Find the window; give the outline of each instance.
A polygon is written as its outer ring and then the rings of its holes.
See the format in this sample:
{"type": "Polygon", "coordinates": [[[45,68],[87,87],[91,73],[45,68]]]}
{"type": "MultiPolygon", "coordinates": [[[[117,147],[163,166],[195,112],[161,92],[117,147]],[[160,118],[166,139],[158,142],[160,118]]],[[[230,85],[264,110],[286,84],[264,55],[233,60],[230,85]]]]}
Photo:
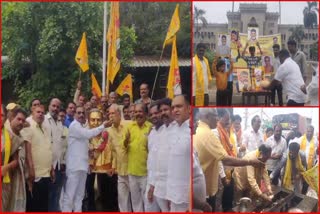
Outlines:
{"type": "Polygon", "coordinates": [[[274,27],[274,22],[270,22],[272,23],[268,23],[268,27],[274,27]]]}

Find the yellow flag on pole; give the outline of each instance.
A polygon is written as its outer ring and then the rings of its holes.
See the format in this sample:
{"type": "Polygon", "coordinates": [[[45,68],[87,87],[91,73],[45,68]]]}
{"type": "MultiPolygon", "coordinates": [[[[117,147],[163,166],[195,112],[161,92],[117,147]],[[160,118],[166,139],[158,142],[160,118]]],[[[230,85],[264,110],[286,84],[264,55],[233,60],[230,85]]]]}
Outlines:
{"type": "Polygon", "coordinates": [[[163,46],[163,48],[168,44],[172,43],[173,39],[177,32],[180,28],[179,10],[179,4],[177,4],[171,20],[168,30],[163,46]]]}
{"type": "Polygon", "coordinates": [[[176,42],[176,36],[173,37],[172,49],[171,60],[168,78],[167,87],[167,96],[172,99],[173,99],[174,95],[177,95],[182,93],[181,88],[181,84],[179,68],[177,51],[176,42]]]}
{"type": "Polygon", "coordinates": [[[319,192],[318,186],[319,180],[319,168],[318,164],[312,168],[304,172],[302,172],[302,174],[305,180],[313,190],[315,190],[318,194],[319,192]]]}
{"type": "Polygon", "coordinates": [[[86,33],[84,32],[78,49],[76,54],[75,59],[76,62],[80,67],[83,72],[86,72],[89,68],[88,59],[87,46],[86,37],[86,33]]]}
{"type": "Polygon", "coordinates": [[[92,89],[92,94],[93,94],[99,98],[101,98],[102,94],[101,89],[93,73],[91,75],[92,84],[91,91],[92,89]]]}
{"type": "Polygon", "coordinates": [[[110,19],[107,36],[108,48],[107,70],[107,81],[110,81],[112,84],[114,80],[116,75],[120,68],[120,61],[117,55],[118,50],[119,52],[120,44],[120,27],[119,6],[119,2],[111,2],[110,15],[110,19]]]}
{"type": "Polygon", "coordinates": [[[131,74],[128,74],[126,77],[120,84],[116,90],[116,94],[117,93],[121,96],[123,96],[126,92],[130,97],[131,102],[133,98],[132,89],[132,78],[131,74]]]}

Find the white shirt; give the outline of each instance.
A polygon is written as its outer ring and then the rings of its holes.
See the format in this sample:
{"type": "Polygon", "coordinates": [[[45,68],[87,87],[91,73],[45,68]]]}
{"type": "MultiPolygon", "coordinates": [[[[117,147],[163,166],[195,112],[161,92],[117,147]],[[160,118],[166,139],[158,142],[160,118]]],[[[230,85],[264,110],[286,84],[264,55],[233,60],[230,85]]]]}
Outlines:
{"type": "Polygon", "coordinates": [[[53,160],[52,158],[53,163],[52,164],[55,169],[58,163],[58,168],[60,171],[60,164],[63,158],[62,156],[63,154],[64,147],[62,142],[63,132],[63,126],[61,122],[57,120],[58,121],[55,121],[48,111],[48,113],[45,115],[45,119],[43,123],[44,128],[48,130],[47,131],[49,135],[51,140],[50,141],[52,145],[53,160]]]}
{"type": "Polygon", "coordinates": [[[189,125],[189,118],[180,126],[177,124],[172,128],[173,130],[167,140],[170,145],[170,151],[168,155],[168,166],[167,189],[167,195],[166,199],[174,203],[178,204],[185,203],[189,203],[190,201],[189,195],[190,191],[191,169],[191,131],[189,125]]]}
{"type": "Polygon", "coordinates": [[[159,145],[160,141],[159,143],[160,136],[162,132],[163,128],[163,126],[159,127],[157,131],[155,127],[152,127],[148,137],[148,148],[147,167],[148,174],[147,179],[147,183],[153,185],[154,187],[155,181],[155,175],[157,159],[157,153],[159,145]]]}
{"type": "MultiPolygon", "coordinates": [[[[278,142],[275,141],[274,136],[274,134],[267,139],[265,144],[271,147],[272,149],[271,157],[273,155],[280,155],[284,156],[286,154],[287,146],[286,140],[285,140],[282,136],[278,142]]],[[[271,159],[267,160],[266,165],[268,170],[273,171],[274,169],[278,164],[281,160],[281,156],[279,159],[275,160],[271,159]]]]}
{"type": "Polygon", "coordinates": [[[276,73],[274,78],[282,83],[283,88],[285,92],[288,96],[288,100],[292,100],[298,103],[304,103],[306,98],[306,95],[302,92],[300,88],[304,83],[303,77],[302,77],[299,66],[291,58],[287,58],[284,62],[284,63],[280,65],[276,73]]]}
{"type": "Polygon", "coordinates": [[[155,186],[154,195],[158,197],[159,198],[165,199],[166,197],[167,179],[169,162],[168,161],[168,155],[170,152],[170,145],[168,141],[168,137],[172,131],[174,125],[176,125],[176,122],[171,122],[168,127],[164,124],[161,128],[162,128],[162,132],[159,139],[157,140],[159,141],[157,151],[156,171],[155,174],[156,178],[155,179],[155,186]]]}
{"type": "MultiPolygon", "coordinates": [[[[209,93],[208,84],[208,69],[204,60],[201,60],[199,59],[200,62],[202,67],[203,73],[203,77],[204,83],[203,81],[204,89],[204,94],[208,94],[209,93]]],[[[197,77],[196,72],[197,74],[196,68],[195,57],[193,57],[193,72],[192,70],[193,76],[193,89],[192,93],[194,97],[196,93],[196,87],[197,77]]]]}
{"type": "Polygon", "coordinates": [[[66,163],[67,171],[71,172],[72,171],[77,171],[79,170],[88,171],[89,164],[88,159],[88,154],[89,146],[88,148],[89,140],[89,139],[96,136],[101,133],[104,129],[104,125],[102,125],[96,128],[90,129],[88,129],[84,127],[76,120],[75,120],[69,125],[68,145],[66,157],[66,163]]]}
{"type": "Polygon", "coordinates": [[[261,131],[259,129],[257,133],[254,131],[252,127],[245,131],[242,137],[242,142],[246,147],[246,153],[251,152],[249,151],[254,151],[258,149],[260,145],[262,145],[264,141],[263,140],[263,135],[261,131]]]}
{"type": "MultiPolygon", "coordinates": [[[[317,160],[317,156],[318,142],[317,138],[314,136],[313,135],[314,145],[314,161],[313,166],[317,160]]],[[[310,142],[312,141],[308,141],[308,140],[307,138],[306,148],[304,152],[306,157],[306,161],[308,164],[308,159],[310,151],[310,142]]],[[[301,136],[298,141],[298,142],[301,146],[303,136],[301,136]]]]}

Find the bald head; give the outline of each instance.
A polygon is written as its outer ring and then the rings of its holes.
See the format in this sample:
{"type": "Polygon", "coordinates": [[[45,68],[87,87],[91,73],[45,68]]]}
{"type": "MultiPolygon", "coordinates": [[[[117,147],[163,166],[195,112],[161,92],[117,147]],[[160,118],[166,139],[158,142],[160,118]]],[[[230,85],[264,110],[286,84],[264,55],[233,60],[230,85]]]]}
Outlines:
{"type": "Polygon", "coordinates": [[[60,109],[61,101],[57,98],[52,98],[49,105],[48,109],[50,114],[54,119],[55,120],[59,119],[58,118],[58,116],[60,109]]]}

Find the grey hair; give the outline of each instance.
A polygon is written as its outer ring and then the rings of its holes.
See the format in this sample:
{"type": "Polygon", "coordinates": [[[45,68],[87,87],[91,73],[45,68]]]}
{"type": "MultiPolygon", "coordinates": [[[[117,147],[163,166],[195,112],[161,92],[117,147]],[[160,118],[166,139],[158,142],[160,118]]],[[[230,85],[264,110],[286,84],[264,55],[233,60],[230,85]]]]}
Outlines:
{"type": "Polygon", "coordinates": [[[210,114],[217,114],[217,112],[216,108],[199,108],[199,116],[201,117],[205,117],[210,114]]]}
{"type": "Polygon", "coordinates": [[[112,106],[121,116],[121,111],[120,106],[116,104],[112,104],[109,108],[109,110],[112,106]]]}

